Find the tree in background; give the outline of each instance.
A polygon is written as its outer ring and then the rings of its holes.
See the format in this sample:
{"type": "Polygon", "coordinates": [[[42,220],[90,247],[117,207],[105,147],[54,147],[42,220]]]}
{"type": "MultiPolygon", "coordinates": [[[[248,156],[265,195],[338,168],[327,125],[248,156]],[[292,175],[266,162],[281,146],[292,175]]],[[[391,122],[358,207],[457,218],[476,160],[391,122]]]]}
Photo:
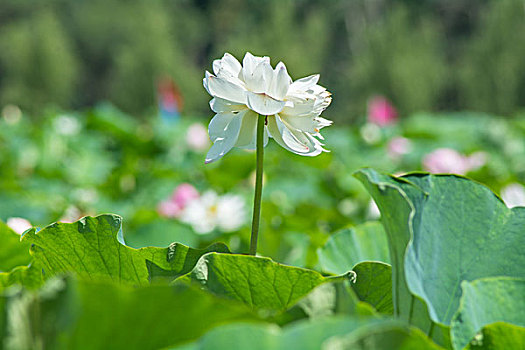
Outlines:
{"type": "MultiPolygon", "coordinates": [[[[377,19],[373,14],[364,19],[364,28],[362,35],[356,43],[346,73],[347,81],[351,88],[346,90],[346,99],[356,99],[360,101],[365,101],[371,96],[376,94],[385,95],[392,99],[401,111],[405,113],[423,110],[435,110],[446,85],[448,73],[444,53],[444,40],[441,29],[432,18],[425,16],[415,18],[404,5],[397,4],[389,9],[387,17],[383,14],[377,19]]],[[[350,105],[349,113],[365,113],[366,104],[350,105]]]]}
{"type": "Polygon", "coordinates": [[[32,111],[37,111],[49,104],[68,106],[76,95],[78,67],[78,61],[72,49],[72,43],[55,13],[49,10],[35,12],[27,17],[3,26],[0,38],[0,104],[13,103],[24,107],[32,111]]]}
{"type": "Polygon", "coordinates": [[[461,58],[459,66],[460,80],[460,96],[464,107],[495,113],[509,114],[515,112],[519,108],[525,107],[525,2],[516,0],[502,0],[491,3],[480,19],[476,33],[466,45],[465,51],[461,58]]]}
{"type": "Polygon", "coordinates": [[[0,105],[14,103],[37,117],[43,107],[80,108],[108,100],[127,112],[139,116],[151,115],[156,105],[155,90],[158,77],[171,76],[180,89],[185,101],[185,114],[209,116],[206,93],[202,87],[202,71],[225,51],[240,58],[247,51],[285,61],[292,68],[291,75],[296,78],[320,71],[336,97],[328,113],[336,122],[351,122],[365,115],[367,99],[376,94],[386,95],[403,115],[419,111],[470,109],[508,115],[525,106],[525,8],[522,0],[486,0],[475,2],[464,0],[357,0],[353,1],[289,0],[248,1],[234,0],[181,0],[177,1],[115,0],[74,1],[62,0],[36,0],[29,3],[12,0],[0,2],[0,105]]]}

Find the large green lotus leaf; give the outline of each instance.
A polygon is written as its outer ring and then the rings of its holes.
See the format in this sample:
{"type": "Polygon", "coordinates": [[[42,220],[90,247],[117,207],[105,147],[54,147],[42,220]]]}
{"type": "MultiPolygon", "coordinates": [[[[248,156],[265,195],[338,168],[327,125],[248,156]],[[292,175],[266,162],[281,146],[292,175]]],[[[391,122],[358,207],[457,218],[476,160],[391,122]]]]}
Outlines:
{"type": "Polygon", "coordinates": [[[390,263],[387,238],[382,225],[378,222],[370,222],[357,226],[343,229],[333,234],[322,248],[318,249],[319,262],[323,271],[337,274],[341,274],[351,270],[353,266],[363,261],[378,261],[390,263]]]}
{"type": "Polygon", "coordinates": [[[387,264],[378,262],[363,262],[356,265],[353,270],[356,274],[356,281],[352,285],[352,287],[359,299],[372,305],[380,313],[391,315],[393,314],[392,291],[391,266],[387,264]]]}
{"type": "Polygon", "coordinates": [[[17,266],[30,264],[31,258],[29,252],[29,244],[20,242],[21,238],[20,235],[15,232],[2,221],[0,219],[0,271],[9,271],[17,266]]]}
{"type": "Polygon", "coordinates": [[[350,274],[347,279],[337,279],[335,282],[323,283],[316,287],[304,297],[299,300],[294,306],[272,320],[282,325],[286,324],[294,320],[305,318],[316,319],[333,315],[347,315],[356,317],[367,316],[378,316],[376,309],[368,303],[359,299],[352,287],[354,280],[350,274]],[[298,314],[298,310],[303,311],[298,314]]]}
{"type": "Polygon", "coordinates": [[[449,175],[438,176],[430,175],[413,175],[405,177],[429,195],[412,198],[416,211],[413,223],[413,240],[407,249],[406,260],[406,273],[410,288],[416,294],[428,302],[431,318],[448,326],[458,307],[461,293],[460,285],[463,280],[471,281],[483,277],[500,276],[525,277],[525,256],[521,248],[525,246],[525,208],[518,207],[510,209],[487,187],[465,178],[449,175]]]}
{"type": "Polygon", "coordinates": [[[155,285],[136,287],[108,282],[57,278],[48,280],[39,292],[23,292],[8,299],[7,310],[8,325],[5,343],[14,349],[34,349],[38,348],[55,349],[156,349],[172,346],[197,339],[212,327],[225,322],[253,320],[258,320],[247,307],[235,301],[218,298],[197,288],[186,285],[155,285]]]}
{"type": "Polygon", "coordinates": [[[131,283],[137,285],[148,284],[150,279],[164,276],[173,278],[189,272],[202,255],[211,251],[229,252],[224,244],[218,243],[202,250],[194,249],[176,243],[167,248],[148,247],[139,249],[134,249],[123,244],[121,218],[116,215],[105,214],[95,217],[85,217],[74,223],[54,223],[37,232],[33,229],[25,234],[21,240],[26,244],[31,244],[31,253],[35,262],[42,266],[45,278],[64,273],[72,272],[89,279],[95,279],[106,278],[114,281],[131,283]]]}
{"type": "Polygon", "coordinates": [[[216,294],[239,300],[253,308],[259,308],[277,311],[283,311],[289,308],[320,284],[345,278],[343,276],[335,277],[324,277],[316,271],[279,264],[268,258],[232,254],[210,253],[201,257],[199,261],[190,275],[191,279],[203,285],[208,290],[216,294]]]}
{"type": "MultiPolygon", "coordinates": [[[[525,279],[512,278],[506,277],[494,277],[490,278],[484,278],[470,282],[464,281],[461,285],[463,293],[462,295],[459,309],[453,319],[451,327],[452,343],[456,349],[463,349],[476,335],[484,326],[498,322],[506,322],[521,327],[525,327],[525,279]]],[[[505,334],[504,329],[500,326],[499,331],[502,344],[498,346],[499,338],[493,338],[491,341],[494,347],[503,348],[501,345],[509,343],[513,337],[514,329],[509,328],[509,334],[505,334]]],[[[523,338],[518,337],[516,341],[509,349],[518,349],[523,338]]],[[[483,338],[477,341],[483,344],[483,338]]]]}
{"type": "Polygon", "coordinates": [[[323,350],[375,350],[379,349],[398,350],[418,350],[422,349],[435,350],[444,349],[431,341],[422,331],[417,328],[408,326],[398,321],[387,321],[378,324],[364,327],[347,335],[340,337],[334,337],[324,344],[323,350]]]}
{"type": "Polygon", "coordinates": [[[395,265],[393,258],[393,276],[399,279],[405,278],[411,292],[420,297],[427,303],[430,316],[435,322],[450,326],[451,319],[458,307],[461,293],[460,285],[463,280],[468,281],[484,277],[497,276],[525,277],[525,256],[519,249],[525,245],[525,208],[508,209],[499,198],[486,187],[468,179],[452,175],[439,175],[415,174],[399,178],[382,175],[370,169],[366,169],[357,173],[357,177],[363,182],[374,198],[380,209],[385,227],[390,237],[394,237],[394,250],[403,249],[401,245],[396,246],[396,239],[402,236],[406,249],[406,258],[400,261],[402,254],[397,253],[398,259],[395,265]],[[394,266],[404,261],[404,276],[399,276],[399,269],[394,266]]]}
{"type": "Polygon", "coordinates": [[[497,350],[520,349],[525,349],[525,327],[522,327],[503,322],[497,322],[483,327],[481,333],[478,333],[465,349],[472,350],[497,350]]]}
{"type": "Polygon", "coordinates": [[[280,350],[297,349],[305,350],[332,349],[440,349],[423,334],[419,330],[408,327],[402,323],[386,319],[370,318],[332,317],[308,321],[298,321],[286,326],[281,329],[273,325],[246,323],[236,323],[223,326],[211,330],[191,346],[176,348],[189,350],[242,349],[280,350]],[[365,347],[369,344],[380,343],[379,338],[382,342],[383,347],[365,347]],[[346,347],[347,339],[351,342],[358,347],[346,347]],[[408,345],[419,345],[419,348],[413,347],[401,347],[396,345],[408,345]]]}
{"type": "Polygon", "coordinates": [[[153,247],[141,248],[140,251],[146,260],[146,264],[148,268],[150,280],[157,280],[166,279],[170,281],[188,273],[194,268],[201,256],[211,252],[230,253],[228,247],[222,243],[215,243],[203,249],[194,249],[179,243],[173,243],[167,248],[157,248],[153,247]]]}
{"type": "Polygon", "coordinates": [[[0,292],[10,286],[15,285],[21,285],[28,289],[36,289],[42,285],[44,281],[42,274],[42,269],[36,262],[32,262],[29,266],[19,266],[12,269],[10,272],[0,273],[0,292]]]}
{"type": "Polygon", "coordinates": [[[379,323],[384,321],[375,318],[327,317],[310,321],[298,321],[281,328],[274,325],[249,323],[235,323],[219,327],[212,330],[187,349],[200,350],[229,349],[274,350],[297,349],[306,350],[310,349],[314,350],[321,349],[323,343],[330,337],[347,334],[364,326],[379,323]]]}
{"type": "MultiPolygon", "coordinates": [[[[399,189],[405,184],[410,185],[407,181],[378,173],[370,169],[365,169],[357,172],[353,175],[362,182],[377,204],[381,213],[381,219],[388,239],[389,253],[392,269],[392,298],[394,316],[415,325],[428,332],[434,327],[429,317],[426,305],[419,299],[414,297],[408,287],[404,269],[405,252],[411,236],[410,227],[414,209],[407,193],[413,196],[420,195],[421,190],[414,186],[409,186],[403,190],[399,189]]],[[[446,342],[440,339],[441,344],[446,342]]]]}

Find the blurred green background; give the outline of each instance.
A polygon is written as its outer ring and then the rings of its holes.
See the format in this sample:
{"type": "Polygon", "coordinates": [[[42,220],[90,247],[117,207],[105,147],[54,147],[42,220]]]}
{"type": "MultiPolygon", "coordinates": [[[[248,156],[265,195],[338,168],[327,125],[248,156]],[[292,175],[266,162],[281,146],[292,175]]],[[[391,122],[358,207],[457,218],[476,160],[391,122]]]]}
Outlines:
{"type": "Polygon", "coordinates": [[[279,0],[263,1],[220,0],[180,0],[176,1],[114,0],[71,1],[61,0],[1,0],[0,5],[0,105],[15,104],[36,118],[41,117],[43,108],[51,106],[67,109],[76,109],[91,106],[102,100],[110,101],[123,111],[139,117],[151,116],[156,104],[155,89],[157,78],[167,75],[173,77],[185,100],[185,113],[209,117],[207,94],[202,87],[201,80],[205,69],[211,69],[211,62],[227,51],[240,58],[247,50],[257,55],[270,55],[273,64],[283,59],[294,79],[320,71],[321,83],[334,93],[334,102],[326,116],[340,122],[351,122],[364,115],[368,98],[376,93],[387,96],[403,115],[420,111],[453,110],[473,110],[509,116],[525,106],[525,6],[524,0],[471,1],[467,0],[359,0],[349,1],[279,0]]]}

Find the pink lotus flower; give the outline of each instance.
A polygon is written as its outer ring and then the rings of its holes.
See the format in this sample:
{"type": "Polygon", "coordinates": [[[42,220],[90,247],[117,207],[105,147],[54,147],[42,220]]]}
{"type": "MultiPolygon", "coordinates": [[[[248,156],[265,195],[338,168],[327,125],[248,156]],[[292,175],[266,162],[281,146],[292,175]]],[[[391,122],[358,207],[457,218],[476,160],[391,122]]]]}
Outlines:
{"type": "Polygon", "coordinates": [[[391,139],[388,143],[387,148],[387,152],[389,157],[394,160],[398,159],[402,156],[411,152],[412,150],[412,143],[408,138],[400,137],[395,137],[391,139]]]}
{"type": "Polygon", "coordinates": [[[397,122],[397,112],[395,108],[385,97],[381,96],[376,96],[369,100],[368,107],[368,122],[375,124],[382,127],[397,122]]]}
{"type": "Polygon", "coordinates": [[[176,188],[173,193],[170,199],[161,202],[157,209],[158,213],[162,216],[173,218],[179,217],[185,207],[192,201],[199,198],[199,194],[197,190],[192,185],[187,183],[183,183],[176,188]]]}
{"type": "Polygon", "coordinates": [[[181,209],[178,205],[173,202],[169,200],[165,201],[160,202],[157,208],[157,211],[161,216],[170,218],[177,217],[178,217],[181,211],[181,209]]]}
{"type": "Polygon", "coordinates": [[[206,150],[209,146],[210,140],[209,142],[208,132],[202,124],[198,123],[193,123],[195,124],[190,125],[187,131],[186,138],[186,142],[189,147],[193,150],[198,151],[202,151],[206,150]]]}
{"type": "Polygon", "coordinates": [[[423,166],[425,170],[434,173],[453,173],[463,175],[470,171],[478,169],[484,165],[487,157],[484,152],[477,152],[469,156],[462,155],[454,149],[446,148],[439,148],[426,155],[423,160],[423,166]]]}

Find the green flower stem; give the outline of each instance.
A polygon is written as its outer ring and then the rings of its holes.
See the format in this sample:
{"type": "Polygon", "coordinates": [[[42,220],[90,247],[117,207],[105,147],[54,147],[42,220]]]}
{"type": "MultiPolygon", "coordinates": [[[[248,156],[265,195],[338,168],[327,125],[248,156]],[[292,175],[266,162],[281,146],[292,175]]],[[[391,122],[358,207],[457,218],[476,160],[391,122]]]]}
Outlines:
{"type": "Polygon", "coordinates": [[[264,129],[266,116],[258,115],[257,130],[256,153],[256,179],[254,201],[252,225],[250,248],[249,254],[256,256],[257,244],[260,222],[261,205],[262,193],[263,167],[264,145],[264,129]]]}
{"type": "Polygon", "coordinates": [[[435,324],[432,320],[431,323],[427,336],[428,335],[429,338],[432,338],[433,337],[433,333],[435,324]]]}

